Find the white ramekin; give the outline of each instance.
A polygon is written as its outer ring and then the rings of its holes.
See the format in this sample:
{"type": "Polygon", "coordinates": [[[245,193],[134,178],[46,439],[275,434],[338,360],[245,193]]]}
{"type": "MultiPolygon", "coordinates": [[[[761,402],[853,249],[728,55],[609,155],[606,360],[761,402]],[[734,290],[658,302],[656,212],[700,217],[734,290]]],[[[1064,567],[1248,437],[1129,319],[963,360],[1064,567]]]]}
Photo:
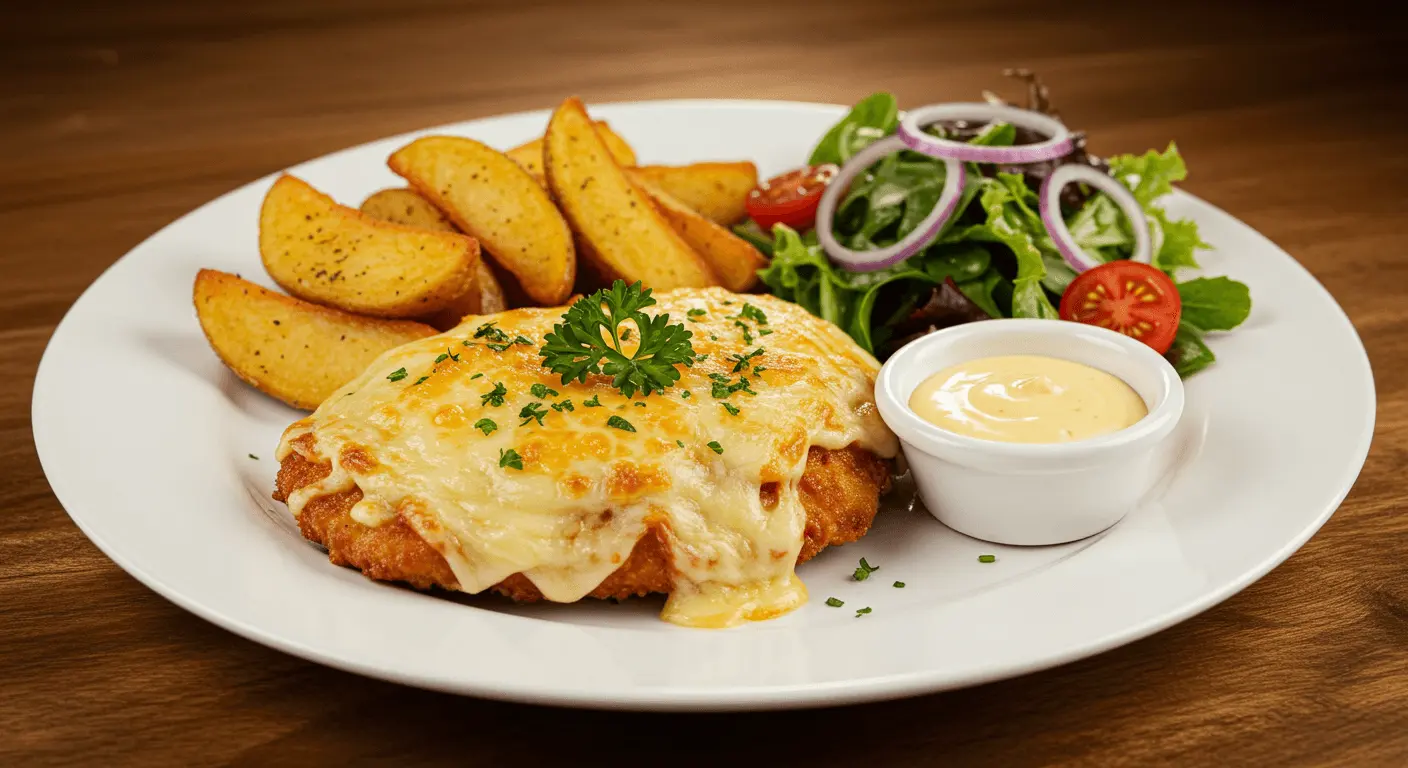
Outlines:
{"type": "Polygon", "coordinates": [[[1107,529],[1140,504],[1167,469],[1173,453],[1165,447],[1184,409],[1184,390],[1179,376],[1165,359],[1143,343],[1107,329],[1072,322],[1024,319],[1006,319],[971,323],[936,332],[908,344],[885,363],[877,379],[876,400],[881,416],[899,438],[922,501],[935,518],[961,533],[998,544],[1047,545],[1079,540],[1107,529]],[[949,432],[918,417],[908,405],[913,391],[931,374],[968,360],[1001,355],[1041,355],[1065,359],[1107,371],[1128,383],[1145,400],[1149,415],[1127,429],[1090,439],[1058,444],[1018,444],[984,440],[949,432]]]}

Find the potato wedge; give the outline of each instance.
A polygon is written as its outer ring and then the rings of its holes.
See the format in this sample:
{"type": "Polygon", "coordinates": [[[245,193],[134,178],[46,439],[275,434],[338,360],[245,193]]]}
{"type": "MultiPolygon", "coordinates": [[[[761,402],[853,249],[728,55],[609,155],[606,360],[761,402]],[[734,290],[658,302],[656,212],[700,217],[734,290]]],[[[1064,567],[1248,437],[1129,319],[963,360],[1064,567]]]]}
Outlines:
{"type": "Polygon", "coordinates": [[[394,153],[387,162],[392,170],[407,180],[416,191],[448,215],[457,227],[479,240],[490,257],[515,277],[534,302],[550,306],[560,304],[570,293],[576,273],[576,255],[570,228],[543,188],[521,166],[502,153],[476,141],[462,137],[431,136],[416,141],[394,153]]]}
{"type": "Polygon", "coordinates": [[[194,284],[193,299],[200,324],[215,353],[237,376],[261,391],[296,408],[314,409],[344,384],[357,376],[381,353],[408,342],[436,334],[435,328],[414,322],[363,317],[279,294],[227,273],[206,269],[199,271],[194,284]]]}
{"type": "Polygon", "coordinates": [[[746,218],[746,198],[758,182],[756,166],[750,162],[707,162],[683,166],[641,166],[636,170],[640,177],[648,180],[670,195],[714,222],[723,226],[731,226],[746,218]]]}
{"type": "Polygon", "coordinates": [[[479,259],[479,243],[467,235],[414,229],[378,220],[337,203],[301,180],[284,174],[270,189],[261,208],[259,242],[263,264],[274,281],[295,297],[361,314],[397,318],[419,316],[439,311],[464,292],[479,259]]]}
{"type": "MultiPolygon", "coordinates": [[[[413,190],[404,188],[382,189],[368,197],[360,207],[361,212],[378,219],[402,225],[436,231],[459,232],[458,228],[436,207],[413,190]]],[[[468,289],[445,308],[425,318],[426,322],[444,331],[459,324],[462,318],[469,315],[488,314],[504,311],[507,307],[504,290],[487,261],[481,258],[476,266],[468,289]]]]}
{"type": "Polygon", "coordinates": [[[676,234],[645,195],[630,180],[612,156],[578,98],[568,98],[554,111],[545,136],[545,167],[550,189],[576,232],[589,244],[583,257],[597,260],[604,272],[662,291],[675,288],[717,285],[718,280],[700,256],[676,234]]]}
{"type": "Polygon", "coordinates": [[[659,212],[681,238],[699,254],[719,278],[726,289],[736,292],[745,292],[757,284],[757,270],[767,267],[767,260],[755,247],[732,232],[708,219],[637,174],[630,168],[627,173],[641,190],[647,194],[659,212]]]}
{"type": "MultiPolygon", "coordinates": [[[[506,154],[521,165],[542,184],[547,185],[543,169],[543,139],[539,138],[509,150],[506,154]]],[[[628,143],[611,129],[607,121],[593,121],[598,132],[612,155],[620,166],[634,166],[638,162],[634,151],[628,143]]]]}

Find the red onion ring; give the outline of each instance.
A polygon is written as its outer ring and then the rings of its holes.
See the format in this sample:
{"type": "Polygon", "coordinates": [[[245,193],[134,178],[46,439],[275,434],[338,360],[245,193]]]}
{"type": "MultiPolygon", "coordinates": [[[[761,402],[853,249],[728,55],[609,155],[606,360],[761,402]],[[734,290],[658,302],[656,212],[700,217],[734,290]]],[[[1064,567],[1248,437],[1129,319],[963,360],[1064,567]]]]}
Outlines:
{"type": "Polygon", "coordinates": [[[877,250],[858,251],[842,246],[833,234],[833,220],[839,200],[854,178],[883,157],[907,148],[899,136],[890,136],[873,143],[851,158],[831,181],[818,203],[815,228],[819,243],[832,260],[841,264],[851,271],[861,272],[878,270],[902,261],[919,252],[937,236],[957,208],[965,184],[965,171],[961,162],[945,158],[947,172],[944,186],[934,208],[908,236],[889,246],[877,250]]]}
{"type": "Polygon", "coordinates": [[[1104,172],[1089,166],[1072,164],[1058,167],[1044,180],[1039,195],[1039,208],[1042,221],[1066,262],[1079,273],[1104,263],[1085,252],[1074,240],[1062,216],[1060,206],[1060,194],[1063,188],[1072,182],[1080,181],[1105,193],[1122,209],[1134,232],[1135,243],[1131,261],[1151,264],[1153,251],[1149,224],[1138,202],[1124,185],[1104,172]]]}
{"type": "Polygon", "coordinates": [[[932,105],[908,111],[900,122],[897,134],[909,149],[934,157],[971,162],[1010,165],[1044,162],[1065,156],[1074,150],[1074,139],[1069,130],[1055,118],[1033,111],[1010,106],[981,103],[950,103],[932,105]],[[959,120],[1009,123],[1050,137],[1046,141],[1035,144],[1012,146],[985,146],[931,136],[923,131],[921,127],[942,120],[959,120]]]}

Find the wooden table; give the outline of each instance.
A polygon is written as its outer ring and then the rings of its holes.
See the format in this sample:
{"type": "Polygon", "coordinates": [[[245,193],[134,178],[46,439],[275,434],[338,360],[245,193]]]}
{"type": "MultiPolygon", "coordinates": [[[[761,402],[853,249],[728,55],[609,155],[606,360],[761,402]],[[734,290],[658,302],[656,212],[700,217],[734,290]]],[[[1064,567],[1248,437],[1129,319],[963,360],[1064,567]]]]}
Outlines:
{"type": "Polygon", "coordinates": [[[472,9],[450,1],[277,0],[224,3],[142,2],[36,3],[5,12],[0,29],[0,520],[0,762],[227,763],[474,760],[493,765],[605,762],[714,763],[743,749],[763,760],[876,766],[941,761],[946,764],[1408,764],[1408,431],[1408,261],[1404,232],[1408,182],[1402,54],[1408,32],[1347,6],[1160,4],[1148,11],[1078,1],[969,3],[941,12],[922,2],[740,3],[712,10],[633,4],[501,2],[472,9]],[[1377,373],[1380,406],[1377,439],[1357,486],[1329,524],[1284,566],[1219,607],[1146,640],[1077,664],[985,687],[893,703],[821,711],[743,716],[609,714],[515,706],[422,692],[322,668],[243,640],[178,609],[129,578],[79,534],[49,490],[35,456],[28,419],[33,372],[52,329],[79,292],[125,251],[178,215],[245,181],[344,146],[423,126],[554,104],[569,93],[594,101],[682,97],[747,97],[849,102],[875,89],[891,88],[908,104],[973,97],[1008,65],[1034,66],[1047,78],[1068,121],[1090,131],[1095,152],[1141,151],[1177,139],[1193,170],[1187,188],[1264,232],[1307,265],[1343,304],[1363,336],[1377,373]]]}

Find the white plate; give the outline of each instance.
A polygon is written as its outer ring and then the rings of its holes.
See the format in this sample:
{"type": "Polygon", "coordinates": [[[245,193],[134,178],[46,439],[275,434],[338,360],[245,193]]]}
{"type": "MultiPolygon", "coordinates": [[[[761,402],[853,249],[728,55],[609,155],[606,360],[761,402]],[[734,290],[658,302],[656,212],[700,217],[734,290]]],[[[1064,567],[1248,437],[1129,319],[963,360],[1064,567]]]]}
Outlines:
{"type": "MultiPolygon", "coordinates": [[[[255,222],[269,177],[219,198],[171,224],[118,261],[76,302],[52,338],[37,375],[32,417],[38,453],[56,494],[79,527],[125,570],[173,602],[240,635],[299,656],[354,672],[446,691],[542,703],[645,709],[737,709],[807,706],[890,698],[974,684],[1070,662],[1150,634],[1226,599],[1283,561],[1314,533],[1348,492],[1367,454],[1376,406],[1370,367],[1356,332],[1327,292],[1286,253],[1234,218],[1186,194],[1168,202],[1175,216],[1193,216],[1217,251],[1203,257],[1209,273],[1228,273],[1252,286],[1256,310],[1245,326],[1212,342],[1219,363],[1189,381],[1185,460],[1160,501],[1094,539],[1059,547],[1023,549],[987,545],[951,532],[919,509],[889,508],[862,542],[830,551],[799,569],[812,594],[810,605],[778,620],[726,631],[686,630],[657,620],[657,601],[514,607],[493,599],[448,600],[375,583],[330,563],[300,537],[285,507],[270,500],[277,438],[297,413],[249,389],[221,366],[201,335],[190,301],[193,277],[201,266],[228,270],[269,285],[258,258],[255,222]],[[864,583],[848,579],[860,555],[882,569],[864,583]],[[831,595],[846,601],[840,610],[823,603],[831,595]],[[993,565],[976,562],[984,552],[998,555],[993,565]]],[[[802,162],[814,140],[844,112],[841,107],[772,102],[678,101],[603,106],[593,110],[633,142],[643,163],[752,158],[765,177],[802,162]]],[[[375,189],[398,184],[384,160],[408,135],[374,142],[305,163],[292,171],[353,205],[375,189]]],[[[541,133],[547,113],[538,111],[437,128],[507,148],[541,133]]]]}

